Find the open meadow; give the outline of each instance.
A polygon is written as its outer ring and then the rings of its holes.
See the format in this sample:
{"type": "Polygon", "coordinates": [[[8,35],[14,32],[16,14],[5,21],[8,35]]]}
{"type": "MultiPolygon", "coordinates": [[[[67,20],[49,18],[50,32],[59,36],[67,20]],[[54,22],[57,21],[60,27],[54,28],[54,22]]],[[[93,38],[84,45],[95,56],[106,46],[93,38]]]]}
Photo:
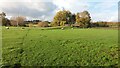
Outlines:
{"type": "Polygon", "coordinates": [[[69,28],[63,29],[65,30],[59,29],[51,29],[35,28],[31,28],[23,27],[26,29],[21,29],[21,27],[10,27],[10,29],[6,29],[4,26],[2,29],[2,64],[6,66],[17,64],[21,65],[22,66],[114,66],[118,65],[118,30],[114,29],[97,29],[91,28],[87,29],[75,28],[73,29],[69,28]]]}

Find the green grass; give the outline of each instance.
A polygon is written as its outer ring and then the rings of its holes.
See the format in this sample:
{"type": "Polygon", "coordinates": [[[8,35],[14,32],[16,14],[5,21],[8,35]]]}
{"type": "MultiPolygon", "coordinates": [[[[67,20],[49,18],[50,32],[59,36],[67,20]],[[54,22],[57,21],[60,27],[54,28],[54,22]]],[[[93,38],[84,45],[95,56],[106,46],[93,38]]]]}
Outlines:
{"type": "Polygon", "coordinates": [[[5,27],[3,27],[2,34],[2,51],[3,49],[2,58],[2,64],[5,65],[12,65],[18,63],[22,65],[23,66],[113,66],[118,65],[118,32],[117,30],[107,29],[67,29],[63,30],[59,29],[48,29],[50,30],[44,29],[45,30],[38,28],[26,28],[24,29],[12,27],[9,29],[5,29],[5,27]]]}

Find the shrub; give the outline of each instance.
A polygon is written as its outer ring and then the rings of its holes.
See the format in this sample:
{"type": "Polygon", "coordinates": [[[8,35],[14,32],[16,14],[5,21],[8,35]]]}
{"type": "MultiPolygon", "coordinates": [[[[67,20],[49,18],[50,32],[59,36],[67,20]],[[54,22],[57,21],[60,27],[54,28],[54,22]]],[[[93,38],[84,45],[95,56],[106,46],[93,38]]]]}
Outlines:
{"type": "Polygon", "coordinates": [[[101,27],[107,27],[107,22],[97,22],[100,28],[101,27]]]}
{"type": "Polygon", "coordinates": [[[56,26],[60,26],[60,25],[59,21],[52,21],[50,25],[54,27],[56,26]]]}
{"type": "Polygon", "coordinates": [[[31,23],[28,24],[29,27],[33,27],[33,24],[31,23]]]}
{"type": "Polygon", "coordinates": [[[48,22],[39,22],[38,25],[38,27],[48,27],[48,22]]]}
{"type": "Polygon", "coordinates": [[[97,22],[91,23],[92,28],[93,27],[108,27],[108,26],[107,22],[99,21],[101,22],[97,22]]]}

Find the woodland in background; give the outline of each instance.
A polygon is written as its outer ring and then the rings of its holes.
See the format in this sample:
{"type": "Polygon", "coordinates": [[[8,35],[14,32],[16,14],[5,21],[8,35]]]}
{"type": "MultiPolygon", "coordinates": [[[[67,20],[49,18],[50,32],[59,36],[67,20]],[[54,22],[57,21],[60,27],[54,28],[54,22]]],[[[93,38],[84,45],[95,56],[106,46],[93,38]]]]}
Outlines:
{"type": "Polygon", "coordinates": [[[75,14],[72,14],[70,11],[66,10],[61,10],[57,12],[53,19],[53,21],[49,22],[50,21],[35,20],[31,20],[31,21],[26,19],[26,17],[22,16],[14,16],[10,18],[11,19],[6,18],[6,13],[4,12],[1,13],[0,16],[1,23],[0,24],[3,26],[17,26],[32,27],[50,27],[63,26],[78,27],[84,28],[97,27],[118,27],[118,22],[108,22],[104,21],[92,22],[91,19],[90,13],[87,11],[80,12],[75,14]]]}

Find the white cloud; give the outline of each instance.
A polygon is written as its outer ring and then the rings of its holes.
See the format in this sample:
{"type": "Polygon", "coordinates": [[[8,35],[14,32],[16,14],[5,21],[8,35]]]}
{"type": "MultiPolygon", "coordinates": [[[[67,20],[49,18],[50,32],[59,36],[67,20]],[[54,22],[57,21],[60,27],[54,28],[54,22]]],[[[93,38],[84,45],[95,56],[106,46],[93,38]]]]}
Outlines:
{"type": "Polygon", "coordinates": [[[99,4],[95,5],[95,10],[96,8],[104,10],[112,8],[114,6],[116,6],[117,8],[118,3],[116,2],[99,2],[99,4]]]}
{"type": "Polygon", "coordinates": [[[118,15],[110,17],[111,18],[107,20],[110,22],[118,22],[118,15]]]}
{"type": "Polygon", "coordinates": [[[97,3],[93,9],[98,11],[95,11],[91,12],[91,14],[93,18],[94,21],[118,21],[118,3],[116,2],[99,2],[98,5],[97,3]]]}
{"type": "MultiPolygon", "coordinates": [[[[4,4],[0,4],[0,12],[4,11],[2,12],[4,12],[9,16],[13,16],[20,15],[28,17],[28,19],[34,18],[35,19],[41,19],[41,16],[45,16],[47,18],[51,16],[52,15],[53,15],[54,10],[57,8],[56,5],[55,5],[51,2],[4,2],[4,4]]],[[[50,21],[50,18],[49,19],[50,21]]]]}
{"type": "Polygon", "coordinates": [[[53,0],[0,0],[0,2],[51,2],[53,0]]]}
{"type": "Polygon", "coordinates": [[[109,22],[113,21],[117,22],[118,20],[118,12],[116,11],[117,12],[112,12],[106,13],[102,12],[98,13],[93,13],[91,14],[93,22],[94,21],[109,21],[109,22]]]}
{"type": "Polygon", "coordinates": [[[15,16],[19,14],[22,15],[26,16],[29,19],[41,19],[46,18],[43,20],[50,20],[50,21],[52,20],[54,16],[57,11],[62,9],[63,7],[67,10],[69,10],[73,13],[75,13],[80,12],[84,10],[88,10],[91,14],[93,21],[97,21],[101,20],[106,21],[116,21],[118,17],[117,11],[118,12],[117,8],[117,4],[118,0],[86,0],[88,1],[82,0],[33,0],[35,1],[31,0],[16,0],[18,1],[14,0],[0,0],[0,12],[4,11],[5,12],[6,12],[8,16],[7,17],[15,16]],[[91,4],[91,2],[98,2],[98,4],[94,5],[95,4],[91,4]],[[93,6],[95,7],[90,7],[93,6]],[[116,10],[113,10],[114,9],[116,10]]]}
{"type": "Polygon", "coordinates": [[[74,13],[79,12],[85,10],[87,10],[89,5],[87,2],[84,2],[80,0],[53,0],[53,3],[57,5],[59,9],[65,8],[63,9],[69,10],[74,13]]]}

